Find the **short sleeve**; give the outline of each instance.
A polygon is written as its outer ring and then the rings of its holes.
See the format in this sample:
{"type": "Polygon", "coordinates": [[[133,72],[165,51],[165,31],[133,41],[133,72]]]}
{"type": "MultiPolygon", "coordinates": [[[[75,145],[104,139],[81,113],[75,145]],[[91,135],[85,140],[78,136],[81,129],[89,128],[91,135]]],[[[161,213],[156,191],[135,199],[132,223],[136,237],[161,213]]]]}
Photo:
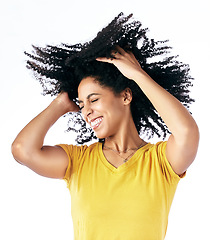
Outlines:
{"type": "Polygon", "coordinates": [[[166,178],[168,182],[178,181],[182,178],[185,177],[186,173],[186,172],[181,175],[176,174],[168,160],[166,156],[165,150],[166,152],[167,141],[161,141],[163,142],[158,142],[156,145],[156,149],[158,157],[158,160],[162,170],[162,172],[166,178]]]}
{"type": "Polygon", "coordinates": [[[87,146],[82,146],[70,145],[64,144],[60,144],[56,146],[60,146],[65,151],[67,155],[69,160],[68,167],[67,167],[65,175],[63,179],[66,181],[67,185],[68,188],[70,183],[70,182],[72,174],[76,172],[77,172],[78,168],[79,168],[80,160],[83,155],[84,151],[85,150],[87,146]]]}

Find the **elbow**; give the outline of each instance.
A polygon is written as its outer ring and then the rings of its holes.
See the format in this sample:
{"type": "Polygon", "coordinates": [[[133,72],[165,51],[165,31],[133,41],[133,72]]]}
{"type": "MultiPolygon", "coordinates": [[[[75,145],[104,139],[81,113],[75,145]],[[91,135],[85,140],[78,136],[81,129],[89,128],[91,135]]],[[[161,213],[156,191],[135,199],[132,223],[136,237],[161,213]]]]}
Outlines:
{"type": "Polygon", "coordinates": [[[184,124],[180,126],[175,130],[177,131],[172,132],[172,133],[179,143],[192,142],[193,140],[194,144],[196,141],[198,144],[200,135],[198,126],[194,120],[189,124],[184,124]]]}
{"type": "Polygon", "coordinates": [[[14,141],[11,146],[11,151],[14,158],[17,162],[23,165],[25,165],[26,159],[27,159],[26,154],[25,150],[24,152],[24,148],[23,144],[19,143],[21,142],[14,141]]]}
{"type": "Polygon", "coordinates": [[[182,130],[182,140],[185,141],[192,142],[197,145],[198,145],[200,136],[199,130],[198,126],[195,121],[193,123],[187,126],[183,129],[182,130]]]}
{"type": "Polygon", "coordinates": [[[189,137],[191,137],[196,140],[199,141],[199,137],[200,135],[198,126],[194,120],[193,124],[190,125],[186,130],[186,135],[189,137]]]}

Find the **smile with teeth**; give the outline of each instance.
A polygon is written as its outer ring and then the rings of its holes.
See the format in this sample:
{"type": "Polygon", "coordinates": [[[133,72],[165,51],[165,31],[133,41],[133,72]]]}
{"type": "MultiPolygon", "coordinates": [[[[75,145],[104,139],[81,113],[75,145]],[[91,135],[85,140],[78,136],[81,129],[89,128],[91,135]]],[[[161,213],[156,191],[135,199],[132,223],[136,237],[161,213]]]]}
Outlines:
{"type": "Polygon", "coordinates": [[[98,118],[94,120],[91,121],[90,124],[93,129],[96,129],[101,123],[103,119],[103,117],[99,117],[101,118],[98,118]]]}

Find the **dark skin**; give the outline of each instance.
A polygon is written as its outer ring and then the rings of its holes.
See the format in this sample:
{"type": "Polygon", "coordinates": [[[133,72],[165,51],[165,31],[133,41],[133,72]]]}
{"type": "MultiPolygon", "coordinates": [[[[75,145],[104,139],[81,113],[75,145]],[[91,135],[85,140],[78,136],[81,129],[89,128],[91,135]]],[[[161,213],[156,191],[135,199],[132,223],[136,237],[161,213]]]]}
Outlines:
{"type": "Polygon", "coordinates": [[[98,138],[105,138],[105,141],[103,151],[106,158],[113,166],[118,167],[124,163],[123,160],[128,157],[130,158],[135,152],[135,150],[128,150],[131,149],[137,149],[140,145],[144,145],[146,144],[139,136],[133,120],[132,115],[130,109],[130,104],[132,100],[132,92],[128,89],[124,90],[117,96],[108,88],[101,87],[99,83],[95,82],[95,78],[89,77],[84,79],[83,79],[78,88],[81,111],[84,118],[86,122],[90,124],[98,138]],[[116,150],[116,151],[110,150],[110,148],[116,150]]]}
{"type": "Polygon", "coordinates": [[[198,127],[194,119],[182,104],[174,97],[168,92],[160,86],[145,72],[143,70],[138,62],[132,52],[126,52],[121,48],[117,46],[117,52],[115,55],[115,59],[99,58],[96,60],[110,63],[115,65],[121,73],[129,79],[131,79],[135,81],[151,102],[162,118],[172,133],[169,138],[167,143],[166,152],[166,156],[172,167],[175,172],[179,175],[183,174],[192,163],[194,160],[197,152],[199,140],[199,132],[198,127]]]}
{"type": "MultiPolygon", "coordinates": [[[[144,72],[135,57],[131,52],[125,52],[122,48],[117,47],[117,53],[113,52],[115,59],[99,58],[96,60],[113,64],[126,77],[135,81],[139,86],[154,106],[172,133],[168,140],[166,150],[166,156],[174,171],[179,175],[184,173],[194,160],[197,152],[199,140],[199,131],[196,122],[182,104],[174,97],[159,85],[149,76],[144,72]]],[[[136,148],[145,143],[139,136],[132,119],[130,108],[130,103],[132,100],[132,92],[127,89],[117,96],[108,88],[103,88],[96,82],[91,77],[82,80],[78,88],[78,94],[83,116],[86,121],[90,123],[91,119],[96,121],[91,123],[96,135],[101,138],[105,138],[105,146],[123,152],[121,155],[125,158],[129,155],[126,151],[130,148],[136,148]],[[99,93],[97,102],[94,95],[88,98],[88,95],[96,92],[99,93]]],[[[43,146],[45,136],[52,125],[63,115],[68,112],[78,111],[79,107],[68,98],[68,94],[64,92],[59,95],[47,108],[36,117],[19,133],[12,146],[12,152],[16,160],[41,175],[53,178],[63,178],[69,161],[67,156],[62,148],[55,146],[43,146]]],[[[116,167],[118,167],[123,164],[123,160],[120,156],[119,159],[113,151],[103,148],[106,159],[116,167]]]]}

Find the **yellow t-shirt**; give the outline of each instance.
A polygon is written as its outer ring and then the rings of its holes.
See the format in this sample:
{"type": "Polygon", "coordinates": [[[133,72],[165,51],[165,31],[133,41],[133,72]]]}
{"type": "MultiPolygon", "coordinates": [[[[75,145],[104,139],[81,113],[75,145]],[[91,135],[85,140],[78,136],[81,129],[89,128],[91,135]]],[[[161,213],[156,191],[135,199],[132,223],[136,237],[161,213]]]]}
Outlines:
{"type": "Polygon", "coordinates": [[[160,142],[154,145],[149,143],[140,149],[125,163],[117,168],[107,161],[102,150],[102,143],[95,143],[89,146],[59,145],[67,152],[69,159],[69,164],[64,178],[70,191],[71,197],[71,207],[74,230],[74,240],[161,240],[165,237],[167,226],[169,210],[180,178],[173,170],[166,158],[165,154],[165,150],[167,142],[160,142]]]}

